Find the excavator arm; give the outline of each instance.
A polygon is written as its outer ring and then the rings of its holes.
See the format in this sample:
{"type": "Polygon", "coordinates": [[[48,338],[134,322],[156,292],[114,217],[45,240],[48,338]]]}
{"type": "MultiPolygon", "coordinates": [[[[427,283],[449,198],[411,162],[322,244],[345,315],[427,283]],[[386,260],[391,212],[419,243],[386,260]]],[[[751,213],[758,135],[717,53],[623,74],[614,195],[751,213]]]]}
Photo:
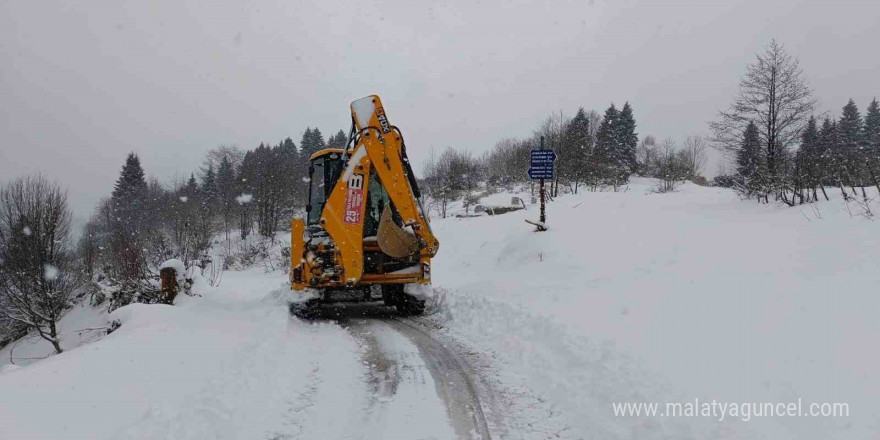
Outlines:
{"type": "MultiPolygon", "coordinates": [[[[432,258],[436,254],[439,244],[433,234],[420,206],[418,185],[407,156],[402,134],[397,127],[390,125],[379,97],[372,95],[353,102],[351,106],[355,126],[361,132],[361,142],[391,200],[400,216],[404,226],[411,229],[418,244],[418,251],[432,258]]],[[[388,240],[408,240],[400,234],[403,230],[386,229],[388,240]]],[[[382,245],[383,226],[391,222],[390,211],[386,210],[379,232],[380,238],[379,244],[382,245]]],[[[382,249],[390,254],[390,249],[382,249]]]]}
{"type": "MultiPolygon", "coordinates": [[[[336,284],[354,286],[363,283],[411,282],[413,275],[403,276],[364,274],[364,224],[370,178],[378,178],[403,226],[394,221],[391,209],[386,206],[380,219],[376,241],[383,253],[394,258],[417,258],[421,273],[418,282],[430,282],[430,260],[437,252],[439,243],[433,233],[420,205],[418,186],[407,157],[402,133],[389,122],[379,97],[372,95],[353,102],[351,106],[354,148],[343,150],[341,175],[330,193],[319,220],[319,224],[333,240],[334,265],[329,274],[337,279],[336,284]]],[[[297,224],[292,239],[292,273],[300,273],[299,284],[292,274],[293,288],[305,288],[305,278],[312,278],[311,264],[306,257],[299,263],[295,251],[308,252],[301,244],[295,243],[304,226],[297,224]],[[301,276],[305,272],[310,272],[306,277],[301,276]]]]}

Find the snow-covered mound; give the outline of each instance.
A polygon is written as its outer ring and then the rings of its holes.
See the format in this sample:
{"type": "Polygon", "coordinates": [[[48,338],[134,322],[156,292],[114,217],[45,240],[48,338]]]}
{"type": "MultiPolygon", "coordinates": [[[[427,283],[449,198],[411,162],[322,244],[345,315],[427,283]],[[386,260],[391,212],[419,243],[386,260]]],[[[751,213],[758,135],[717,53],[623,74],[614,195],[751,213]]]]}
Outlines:
{"type": "Polygon", "coordinates": [[[448,316],[444,323],[452,333],[493,354],[499,381],[527,385],[553,404],[550,413],[523,415],[564,438],[866,438],[879,435],[880,353],[873,348],[880,339],[878,257],[880,253],[880,222],[865,220],[829,189],[832,201],[792,209],[740,201],[730,190],[685,184],[677,193],[653,194],[654,180],[637,178],[624,193],[603,192],[561,196],[547,206],[549,231],[537,233],[523,219],[538,220],[538,206],[496,217],[435,219],[432,226],[442,245],[434,264],[434,283],[447,289],[448,316]],[[727,402],[848,402],[850,418],[753,418],[749,421],[705,418],[614,417],[612,402],[691,402],[695,400],[727,402]]]}

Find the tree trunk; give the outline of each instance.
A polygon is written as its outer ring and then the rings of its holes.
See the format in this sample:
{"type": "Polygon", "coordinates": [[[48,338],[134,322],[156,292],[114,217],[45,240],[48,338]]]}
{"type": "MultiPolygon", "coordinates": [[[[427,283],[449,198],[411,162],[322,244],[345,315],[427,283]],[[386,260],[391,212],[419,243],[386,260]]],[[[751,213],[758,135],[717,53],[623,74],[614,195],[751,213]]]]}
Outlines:
{"type": "Polygon", "coordinates": [[[63,353],[63,351],[58,340],[58,336],[57,332],[56,323],[54,320],[49,320],[49,337],[47,338],[41,333],[45,339],[47,339],[53,346],[57,354],[63,353]]]}
{"type": "Polygon", "coordinates": [[[878,194],[880,194],[880,182],[877,177],[873,168],[874,167],[869,167],[869,171],[873,182],[878,191],[878,194]]]}

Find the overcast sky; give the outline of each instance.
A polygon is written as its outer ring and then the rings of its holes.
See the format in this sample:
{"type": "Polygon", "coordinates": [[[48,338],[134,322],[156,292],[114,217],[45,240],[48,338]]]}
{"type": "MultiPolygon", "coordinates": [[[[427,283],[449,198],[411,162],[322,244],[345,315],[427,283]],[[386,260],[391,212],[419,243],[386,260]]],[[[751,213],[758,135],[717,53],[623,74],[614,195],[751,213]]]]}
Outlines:
{"type": "Polygon", "coordinates": [[[798,57],[823,109],[837,114],[848,98],[854,98],[862,111],[873,96],[880,95],[880,2],[873,0],[776,1],[642,0],[521,1],[503,0],[461,1],[206,1],[122,0],[68,1],[0,0],[0,180],[38,170],[67,186],[77,215],[87,216],[95,202],[110,191],[127,152],[138,152],[148,174],[166,180],[196,170],[206,150],[224,143],[249,148],[291,136],[297,143],[306,126],[318,126],[325,135],[350,126],[349,102],[374,92],[382,97],[390,120],[404,131],[411,156],[419,164],[432,148],[457,147],[483,153],[502,137],[525,136],[552,110],[573,114],[580,105],[602,111],[612,102],[633,104],[640,137],[650,133],[659,139],[706,133],[706,122],[730,102],[745,66],[774,36],[798,57]]]}

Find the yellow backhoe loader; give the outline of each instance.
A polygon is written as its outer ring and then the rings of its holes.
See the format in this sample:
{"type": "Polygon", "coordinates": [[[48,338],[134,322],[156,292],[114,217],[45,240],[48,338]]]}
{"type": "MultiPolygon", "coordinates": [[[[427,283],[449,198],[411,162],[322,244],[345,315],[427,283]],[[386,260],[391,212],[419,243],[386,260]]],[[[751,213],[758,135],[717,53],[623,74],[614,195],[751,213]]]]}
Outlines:
{"type": "Polygon", "coordinates": [[[332,301],[331,295],[338,292],[353,294],[360,300],[371,299],[373,290],[380,290],[386,305],[396,307],[401,314],[422,314],[426,302],[406,286],[431,284],[431,258],[436,255],[439,243],[432,233],[428,220],[421,206],[419,189],[409,161],[401,131],[390,123],[378,96],[372,95],[355,101],[351,104],[352,126],[346,147],[341,149],[325,149],[314,153],[309,160],[309,195],[305,219],[292,219],[290,284],[298,299],[291,306],[291,312],[308,316],[322,303],[332,301]]]}

